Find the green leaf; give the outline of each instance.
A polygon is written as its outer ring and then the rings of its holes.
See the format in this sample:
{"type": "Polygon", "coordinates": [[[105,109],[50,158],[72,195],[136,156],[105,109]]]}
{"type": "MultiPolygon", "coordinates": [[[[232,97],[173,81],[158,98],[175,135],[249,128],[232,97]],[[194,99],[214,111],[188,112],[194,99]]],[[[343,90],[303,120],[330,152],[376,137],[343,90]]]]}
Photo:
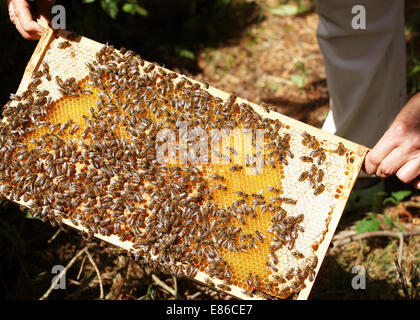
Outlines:
{"type": "Polygon", "coordinates": [[[379,230],[379,224],[380,224],[378,220],[361,220],[363,221],[359,221],[355,226],[355,228],[358,234],[362,234],[368,232],[375,231],[379,230]]]}
{"type": "Polygon", "coordinates": [[[125,12],[133,15],[136,14],[136,10],[134,4],[130,3],[126,3],[122,6],[122,10],[125,12]]]}
{"type": "Polygon", "coordinates": [[[23,212],[25,213],[25,217],[28,219],[35,219],[40,220],[42,219],[38,216],[34,217],[31,213],[30,211],[26,210],[23,212]]]}
{"type": "Polygon", "coordinates": [[[270,11],[273,15],[284,16],[288,16],[297,14],[299,12],[299,8],[297,6],[293,5],[283,4],[285,5],[276,6],[278,7],[269,8],[269,13],[270,11]]]}
{"type": "Polygon", "coordinates": [[[269,87],[271,91],[277,91],[280,87],[280,85],[276,83],[270,83],[269,87]]]}
{"type": "Polygon", "coordinates": [[[407,197],[411,195],[411,191],[409,190],[402,190],[400,191],[392,192],[391,195],[399,202],[406,198],[407,197]]]}
{"type": "Polygon", "coordinates": [[[295,67],[304,75],[306,75],[306,71],[305,66],[303,63],[300,62],[296,64],[295,67]]]}
{"type": "Polygon", "coordinates": [[[293,76],[292,74],[291,81],[294,82],[298,87],[299,88],[303,88],[305,84],[306,80],[306,77],[304,75],[300,74],[294,74],[293,76]]]}
{"type": "Polygon", "coordinates": [[[101,0],[101,6],[112,19],[115,19],[117,15],[119,10],[118,7],[117,2],[112,0],[101,0]]]}
{"type": "Polygon", "coordinates": [[[386,206],[388,204],[396,205],[397,203],[396,199],[393,197],[388,197],[384,199],[383,202],[383,206],[386,206]]]}
{"type": "Polygon", "coordinates": [[[148,11],[144,8],[140,6],[137,4],[135,4],[135,10],[138,14],[142,16],[146,16],[148,15],[148,11]]]}
{"type": "Polygon", "coordinates": [[[420,72],[420,64],[415,65],[411,70],[410,69],[409,76],[412,76],[419,72],[420,72]]]}
{"type": "Polygon", "coordinates": [[[87,4],[95,2],[97,0],[83,0],[83,3],[87,4]]]}
{"type": "Polygon", "coordinates": [[[389,217],[385,217],[384,220],[384,221],[391,229],[394,225],[393,220],[389,217]]]}
{"type": "Polygon", "coordinates": [[[176,48],[175,51],[178,56],[189,59],[194,60],[195,58],[195,54],[191,51],[187,49],[183,48],[176,48]]]}

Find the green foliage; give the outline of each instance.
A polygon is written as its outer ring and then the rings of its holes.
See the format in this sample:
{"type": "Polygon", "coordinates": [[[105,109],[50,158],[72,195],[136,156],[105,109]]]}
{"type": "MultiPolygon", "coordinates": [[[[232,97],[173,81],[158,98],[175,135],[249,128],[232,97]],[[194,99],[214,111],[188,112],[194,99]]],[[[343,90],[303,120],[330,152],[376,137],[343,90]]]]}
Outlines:
{"type": "Polygon", "coordinates": [[[150,286],[149,284],[146,295],[146,300],[155,300],[154,293],[153,285],[151,284],[150,286]]]}
{"type": "MultiPolygon", "coordinates": [[[[137,14],[143,16],[147,16],[148,14],[147,10],[143,7],[139,5],[138,0],[130,0],[126,1],[120,0],[100,0],[101,6],[106,13],[114,20],[117,16],[121,6],[121,10],[132,15],[136,15],[137,14]]],[[[93,3],[97,0],[83,0],[83,3],[88,4],[93,3]]]]}
{"type": "Polygon", "coordinates": [[[304,64],[300,62],[298,62],[295,66],[298,71],[299,72],[291,76],[291,81],[297,85],[299,89],[302,89],[305,85],[307,78],[307,73],[304,64]]]}
{"type": "Polygon", "coordinates": [[[101,5],[102,7],[105,11],[111,18],[115,19],[117,15],[119,10],[117,2],[119,2],[120,1],[112,0],[101,0],[101,5]]]}
{"type": "Polygon", "coordinates": [[[122,6],[122,10],[133,15],[138,14],[142,16],[147,16],[148,14],[147,10],[142,7],[136,3],[126,3],[122,6]]]}
{"type": "Polygon", "coordinates": [[[196,57],[194,53],[190,50],[183,47],[176,47],[175,49],[175,53],[180,57],[192,60],[195,60],[196,57]]]}
{"type": "Polygon", "coordinates": [[[268,11],[272,14],[280,16],[288,16],[295,15],[298,13],[298,9],[299,10],[297,6],[288,4],[284,4],[282,5],[268,8],[268,11]]]}
{"type": "Polygon", "coordinates": [[[411,195],[411,191],[409,190],[400,190],[395,192],[392,192],[390,196],[389,197],[389,193],[385,192],[379,192],[375,193],[374,197],[373,197],[371,210],[372,212],[377,213],[381,212],[384,206],[389,205],[397,205],[403,200],[407,198],[407,197],[411,195]]]}
{"type": "MultiPolygon", "coordinates": [[[[376,231],[380,229],[380,222],[377,218],[376,213],[380,212],[384,206],[389,204],[394,205],[398,205],[401,201],[405,199],[412,194],[410,190],[401,190],[391,193],[390,197],[387,192],[379,192],[375,193],[372,204],[372,212],[375,212],[357,223],[355,227],[358,234],[366,233],[367,232],[376,231]]],[[[397,224],[389,217],[384,217],[383,222],[391,228],[396,227],[402,230],[402,226],[398,223],[397,224]]]]}
{"type": "Polygon", "coordinates": [[[394,261],[397,271],[398,275],[399,285],[403,292],[404,296],[406,300],[417,300],[420,296],[420,272],[419,268],[420,264],[414,261],[411,262],[408,275],[404,272],[399,263],[397,258],[395,258],[394,261]]]}
{"type": "Polygon", "coordinates": [[[393,218],[387,217],[384,218],[384,223],[390,227],[391,228],[395,227],[395,225],[392,219],[393,218]]]}
{"type": "Polygon", "coordinates": [[[383,200],[383,204],[384,206],[388,204],[397,205],[403,200],[412,194],[410,190],[399,190],[401,191],[392,192],[390,197],[388,197],[383,200]]]}
{"type": "Polygon", "coordinates": [[[270,83],[269,87],[270,91],[275,92],[280,89],[280,85],[276,83],[270,83]]]}
{"type": "Polygon", "coordinates": [[[300,14],[303,14],[311,12],[315,9],[315,1],[309,1],[309,5],[305,5],[301,0],[286,0],[281,4],[277,6],[272,7],[268,6],[266,8],[271,14],[281,16],[288,16],[300,14]]]}
{"type": "Polygon", "coordinates": [[[381,221],[377,220],[376,214],[373,214],[358,222],[355,226],[356,231],[358,234],[362,234],[367,232],[378,231],[380,226],[380,222],[381,221]]]}

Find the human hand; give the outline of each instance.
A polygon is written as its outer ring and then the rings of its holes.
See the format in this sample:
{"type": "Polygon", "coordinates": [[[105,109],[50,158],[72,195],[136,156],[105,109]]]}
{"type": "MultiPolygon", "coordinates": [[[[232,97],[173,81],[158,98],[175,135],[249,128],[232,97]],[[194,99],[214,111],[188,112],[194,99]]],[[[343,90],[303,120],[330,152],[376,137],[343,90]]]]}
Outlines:
{"type": "Polygon", "coordinates": [[[19,32],[25,39],[34,40],[38,40],[42,35],[44,28],[38,23],[33,19],[41,16],[45,17],[49,21],[51,13],[51,9],[55,1],[53,0],[41,0],[33,1],[32,7],[26,0],[7,0],[7,3],[10,20],[16,27],[19,32]]]}
{"type": "Polygon", "coordinates": [[[403,182],[406,183],[413,181],[414,188],[420,189],[420,96],[420,92],[410,99],[397,116],[392,124],[372,150],[367,154],[364,165],[364,169],[367,174],[376,174],[376,176],[384,178],[394,174],[403,182]]]}

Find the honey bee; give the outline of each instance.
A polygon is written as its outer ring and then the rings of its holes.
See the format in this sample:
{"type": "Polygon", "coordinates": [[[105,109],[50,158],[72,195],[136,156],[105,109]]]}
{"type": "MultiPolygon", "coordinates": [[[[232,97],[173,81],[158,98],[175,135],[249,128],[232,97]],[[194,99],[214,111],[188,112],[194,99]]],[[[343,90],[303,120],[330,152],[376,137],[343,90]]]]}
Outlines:
{"type": "Polygon", "coordinates": [[[266,262],[265,265],[266,265],[268,269],[272,270],[274,272],[278,272],[278,270],[275,266],[268,262],[266,262]]]}
{"type": "Polygon", "coordinates": [[[314,165],[312,165],[310,170],[309,172],[309,176],[312,177],[317,173],[318,168],[314,165]]]}
{"type": "Polygon", "coordinates": [[[255,233],[258,239],[261,243],[264,243],[264,236],[257,230],[256,229],[255,233]]]}
{"type": "Polygon", "coordinates": [[[247,198],[248,196],[249,195],[241,191],[237,191],[236,194],[237,195],[241,197],[247,198]]]}
{"type": "Polygon", "coordinates": [[[155,68],[155,64],[151,63],[150,63],[144,68],[144,72],[146,73],[150,73],[155,68]]]}
{"type": "Polygon", "coordinates": [[[220,190],[226,191],[227,189],[227,187],[223,185],[219,184],[217,184],[215,188],[215,189],[220,190]]]}
{"type": "Polygon", "coordinates": [[[314,270],[310,270],[308,275],[308,279],[310,282],[314,281],[315,277],[315,272],[314,270]]]}
{"type": "Polygon", "coordinates": [[[302,175],[300,175],[298,180],[302,182],[303,181],[307,179],[309,175],[310,174],[306,171],[305,171],[300,174],[302,175]]]}
{"type": "Polygon", "coordinates": [[[264,196],[260,194],[252,193],[251,195],[252,197],[257,199],[264,200],[264,196]]]}
{"type": "Polygon", "coordinates": [[[310,157],[314,158],[319,156],[323,151],[323,149],[319,148],[315,150],[310,153],[310,157]]]}
{"type": "Polygon", "coordinates": [[[323,179],[324,175],[324,171],[321,169],[319,169],[318,172],[316,179],[316,181],[317,183],[321,183],[323,179]]]}
{"type": "Polygon", "coordinates": [[[263,102],[259,104],[263,107],[263,108],[265,112],[269,113],[270,111],[269,105],[266,103],[263,102]]]}
{"type": "Polygon", "coordinates": [[[56,46],[60,49],[63,49],[67,48],[71,46],[71,43],[70,42],[66,40],[67,41],[63,41],[61,42],[56,46]]]}
{"type": "Polygon", "coordinates": [[[71,136],[72,135],[79,129],[79,125],[78,124],[74,124],[70,132],[71,136]]]}
{"type": "Polygon", "coordinates": [[[282,283],[286,283],[286,280],[282,277],[278,275],[274,275],[276,274],[272,275],[272,276],[277,282],[282,283]]]}
{"type": "Polygon", "coordinates": [[[272,252],[271,251],[270,256],[271,260],[274,265],[277,265],[279,261],[276,254],[272,252]]]}
{"type": "Polygon", "coordinates": [[[255,275],[254,278],[253,286],[256,288],[260,287],[259,286],[259,279],[258,275],[255,275]]]}
{"type": "Polygon", "coordinates": [[[293,256],[299,259],[305,258],[304,257],[304,255],[298,251],[293,251],[292,254],[293,256]]]}
{"type": "Polygon", "coordinates": [[[318,257],[315,255],[311,257],[308,261],[309,264],[314,270],[316,266],[317,266],[318,262],[318,257]]]}
{"type": "Polygon", "coordinates": [[[323,152],[319,157],[317,163],[318,165],[322,165],[326,159],[326,154],[323,152]]]}
{"type": "Polygon", "coordinates": [[[252,293],[245,289],[243,289],[242,288],[241,293],[249,297],[253,297],[254,295],[252,293]]]}
{"type": "Polygon", "coordinates": [[[321,184],[314,190],[314,194],[315,196],[320,194],[325,190],[325,186],[322,184],[321,184]]]}
{"type": "Polygon", "coordinates": [[[300,159],[301,161],[306,162],[313,162],[313,158],[308,156],[301,156],[300,159]]]}
{"type": "Polygon", "coordinates": [[[239,171],[243,169],[243,167],[241,166],[235,166],[237,165],[230,167],[230,169],[229,170],[233,172],[235,171],[239,171]]]}
{"type": "Polygon", "coordinates": [[[280,190],[270,185],[267,187],[267,190],[275,193],[279,193],[280,191],[280,190]]]}
{"type": "Polygon", "coordinates": [[[31,78],[34,79],[40,78],[43,74],[43,72],[41,71],[36,71],[35,73],[34,71],[31,78]]]}
{"type": "Polygon", "coordinates": [[[345,145],[341,142],[339,142],[336,152],[337,152],[339,156],[341,156],[345,154],[347,150],[344,146],[345,145]]]}
{"type": "Polygon", "coordinates": [[[250,286],[254,285],[253,284],[252,277],[252,273],[249,273],[246,279],[246,283],[250,286]]]}

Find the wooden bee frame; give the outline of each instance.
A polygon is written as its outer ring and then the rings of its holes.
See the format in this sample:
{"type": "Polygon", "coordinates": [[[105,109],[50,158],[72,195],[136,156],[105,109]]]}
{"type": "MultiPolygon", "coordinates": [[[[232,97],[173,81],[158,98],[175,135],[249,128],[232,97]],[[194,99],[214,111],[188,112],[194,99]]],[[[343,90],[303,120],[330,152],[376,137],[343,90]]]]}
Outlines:
{"type": "MultiPolygon", "coordinates": [[[[320,222],[323,235],[319,234],[315,244],[311,243],[318,261],[314,273],[310,278],[315,278],[327,251],[353,186],[356,180],[368,149],[365,147],[346,140],[283,115],[237,97],[237,102],[243,102],[250,105],[255,112],[264,118],[278,120],[287,127],[291,128],[297,132],[302,132],[332,145],[338,145],[337,153],[341,152],[338,148],[343,148],[347,161],[345,172],[336,172],[341,178],[342,184],[338,187],[337,191],[330,188],[326,191],[330,196],[335,198],[333,207],[325,208],[327,213],[325,221],[320,222]]],[[[18,90],[17,94],[24,92],[31,81],[33,73],[39,70],[46,56],[51,49],[60,50],[57,46],[57,42],[71,38],[71,42],[84,50],[85,55],[94,57],[96,52],[101,49],[104,45],[83,37],[74,37],[70,32],[62,30],[56,32],[47,27],[47,31],[39,42],[27,66],[18,90]]],[[[128,251],[132,251],[132,243],[120,240],[116,235],[107,236],[95,233],[96,237],[128,251]]],[[[238,298],[245,299],[251,298],[241,291],[241,287],[234,285],[230,286],[231,291],[227,292],[226,286],[222,280],[216,279],[212,281],[218,288],[238,298]]],[[[78,52],[70,50],[66,61],[58,61],[58,63],[73,63],[72,70],[79,70],[86,69],[84,60],[78,56],[78,52]]],[[[308,299],[314,280],[305,279],[304,282],[306,287],[300,291],[296,299],[308,299]]],[[[215,88],[205,86],[208,93],[224,100],[229,99],[229,94],[215,88]]],[[[198,271],[193,280],[206,284],[208,276],[206,272],[198,271]]],[[[88,231],[83,226],[74,224],[70,219],[63,219],[64,224],[81,231],[88,231]]],[[[322,183],[315,191],[314,196],[324,192],[325,187],[322,183]]],[[[312,162],[310,158],[302,158],[295,161],[312,162]]],[[[14,200],[20,204],[28,207],[28,202],[14,200]]],[[[312,209],[309,205],[305,213],[310,215],[312,209]]],[[[262,236],[257,233],[256,239],[263,241],[262,236]]],[[[332,175],[327,171],[318,179],[323,180],[323,175],[332,175]]],[[[269,186],[270,192],[277,189],[269,186]]],[[[236,195],[244,197],[244,192],[236,195]]],[[[295,200],[289,200],[293,206],[295,200]]],[[[193,84],[198,82],[189,79],[193,84]]],[[[303,181],[307,177],[299,177],[303,181]]],[[[67,46],[61,50],[68,50],[67,46]]],[[[258,299],[262,297],[253,296],[258,299]]]]}

